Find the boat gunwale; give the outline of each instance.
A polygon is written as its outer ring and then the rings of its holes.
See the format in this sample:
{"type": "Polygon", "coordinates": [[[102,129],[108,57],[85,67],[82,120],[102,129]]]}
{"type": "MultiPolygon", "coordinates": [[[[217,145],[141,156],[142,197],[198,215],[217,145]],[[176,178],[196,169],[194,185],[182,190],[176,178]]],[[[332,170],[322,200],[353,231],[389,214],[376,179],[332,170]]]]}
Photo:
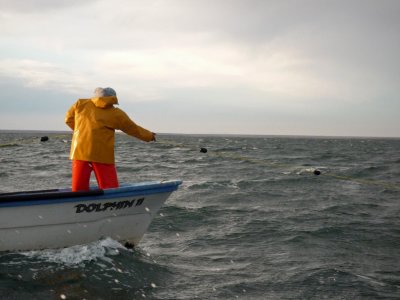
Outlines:
{"type": "Polygon", "coordinates": [[[118,188],[101,190],[103,189],[94,188],[89,191],[81,192],[73,192],[69,189],[32,191],[8,193],[0,194],[0,208],[9,207],[56,204],[75,202],[90,201],[97,200],[97,201],[122,198],[145,195],[155,194],[175,191],[182,182],[179,180],[172,180],[168,181],[155,181],[130,184],[123,184],[118,188]]]}

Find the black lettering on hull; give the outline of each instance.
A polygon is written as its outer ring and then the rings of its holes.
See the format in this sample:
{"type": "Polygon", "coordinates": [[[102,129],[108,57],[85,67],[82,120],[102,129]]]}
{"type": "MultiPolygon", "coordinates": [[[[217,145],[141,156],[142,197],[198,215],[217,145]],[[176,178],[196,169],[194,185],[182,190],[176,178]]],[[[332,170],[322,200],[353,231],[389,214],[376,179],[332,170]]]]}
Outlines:
{"type": "Polygon", "coordinates": [[[125,209],[130,208],[134,206],[140,206],[144,202],[145,198],[140,198],[138,199],[128,200],[111,202],[103,203],[97,203],[83,204],[85,203],[78,204],[74,206],[76,209],[75,213],[81,213],[85,212],[89,213],[96,212],[101,212],[108,211],[125,209]]]}

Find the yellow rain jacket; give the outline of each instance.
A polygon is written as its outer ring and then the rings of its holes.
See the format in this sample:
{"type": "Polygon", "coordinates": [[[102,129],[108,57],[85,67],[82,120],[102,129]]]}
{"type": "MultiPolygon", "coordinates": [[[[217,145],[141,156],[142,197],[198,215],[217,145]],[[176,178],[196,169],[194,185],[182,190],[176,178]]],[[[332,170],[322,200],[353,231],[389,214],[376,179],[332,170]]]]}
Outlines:
{"type": "Polygon", "coordinates": [[[70,108],[66,114],[65,123],[74,131],[73,135],[71,147],[70,159],[112,164],[115,162],[114,155],[115,130],[117,129],[122,131],[129,135],[133,136],[147,142],[152,140],[153,133],[137,125],[129,118],[125,112],[120,109],[113,106],[114,104],[118,104],[118,99],[113,95],[108,97],[103,97],[87,99],[80,99],[70,108]]]}

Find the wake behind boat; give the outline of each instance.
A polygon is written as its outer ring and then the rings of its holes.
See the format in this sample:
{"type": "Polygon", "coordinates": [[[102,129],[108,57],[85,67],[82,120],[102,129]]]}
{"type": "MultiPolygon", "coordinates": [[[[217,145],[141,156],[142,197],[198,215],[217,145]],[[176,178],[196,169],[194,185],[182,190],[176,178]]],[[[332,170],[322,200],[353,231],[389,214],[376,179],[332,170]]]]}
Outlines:
{"type": "Polygon", "coordinates": [[[137,245],[143,236],[158,211],[173,191],[177,190],[182,181],[163,181],[161,182],[147,182],[122,185],[118,188],[105,190],[95,189],[85,192],[73,192],[69,189],[47,190],[20,192],[0,194],[0,251],[45,249],[43,248],[58,248],[87,243],[97,240],[103,237],[110,237],[128,245],[137,245]]]}

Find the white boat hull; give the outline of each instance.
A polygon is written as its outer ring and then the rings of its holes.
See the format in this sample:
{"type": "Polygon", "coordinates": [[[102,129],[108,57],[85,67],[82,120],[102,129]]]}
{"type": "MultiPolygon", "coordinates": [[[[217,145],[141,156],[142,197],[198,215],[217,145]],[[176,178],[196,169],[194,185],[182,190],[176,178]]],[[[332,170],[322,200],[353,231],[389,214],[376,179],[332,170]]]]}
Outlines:
{"type": "Polygon", "coordinates": [[[72,193],[68,192],[60,199],[42,199],[40,193],[33,193],[35,199],[24,200],[24,195],[33,195],[28,192],[24,194],[11,195],[8,202],[5,194],[0,203],[0,251],[13,250],[28,250],[50,248],[58,248],[87,243],[106,237],[110,237],[119,241],[137,245],[142,238],[156,214],[172,192],[177,189],[181,182],[177,181],[145,183],[125,186],[120,189],[105,190],[103,195],[87,195],[80,197],[68,197],[72,193]]]}

